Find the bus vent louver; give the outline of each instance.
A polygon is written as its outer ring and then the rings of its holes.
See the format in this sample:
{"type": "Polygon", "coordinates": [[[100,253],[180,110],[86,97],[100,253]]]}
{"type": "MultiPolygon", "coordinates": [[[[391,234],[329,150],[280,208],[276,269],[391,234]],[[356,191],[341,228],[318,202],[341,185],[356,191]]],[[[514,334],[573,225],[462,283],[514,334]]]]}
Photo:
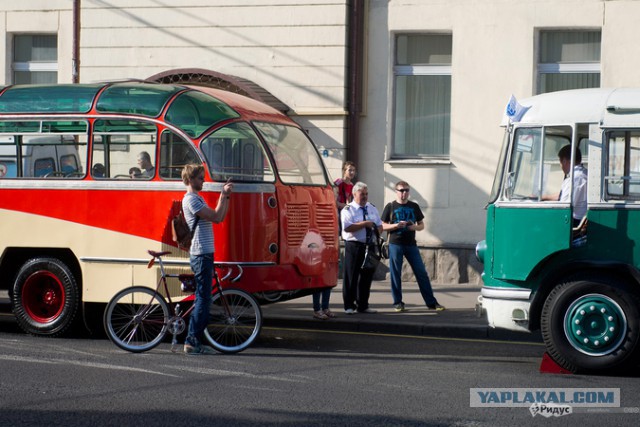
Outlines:
{"type": "Polygon", "coordinates": [[[336,206],[333,204],[316,204],[316,224],[327,246],[335,246],[337,237],[335,234],[333,226],[334,211],[336,210],[336,206]]]}
{"type": "Polygon", "coordinates": [[[287,243],[289,247],[299,247],[301,244],[309,228],[310,222],[310,210],[308,204],[287,204],[286,212],[287,224],[287,243]]]}

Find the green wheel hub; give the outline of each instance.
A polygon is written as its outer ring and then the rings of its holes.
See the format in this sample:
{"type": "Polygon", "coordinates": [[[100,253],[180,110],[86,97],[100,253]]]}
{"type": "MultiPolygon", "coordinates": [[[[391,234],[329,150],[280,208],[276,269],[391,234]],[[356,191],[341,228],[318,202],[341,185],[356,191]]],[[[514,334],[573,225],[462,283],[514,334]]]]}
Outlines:
{"type": "Polygon", "coordinates": [[[577,350],[590,356],[601,356],[606,355],[616,350],[623,340],[627,326],[627,320],[621,307],[613,300],[607,296],[599,294],[589,294],[580,297],[573,302],[566,312],[564,322],[564,330],[569,343],[577,350]]]}

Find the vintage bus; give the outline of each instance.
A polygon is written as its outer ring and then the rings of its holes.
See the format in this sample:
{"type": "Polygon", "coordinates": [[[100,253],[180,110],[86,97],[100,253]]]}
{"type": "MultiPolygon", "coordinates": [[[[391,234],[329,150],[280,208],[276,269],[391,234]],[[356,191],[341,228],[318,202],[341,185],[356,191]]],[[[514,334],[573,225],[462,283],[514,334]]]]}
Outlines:
{"type": "Polygon", "coordinates": [[[484,263],[482,301],[491,326],[521,331],[540,330],[549,355],[561,366],[573,372],[618,370],[639,362],[640,310],[640,89],[588,89],[557,92],[535,96],[521,101],[524,113],[518,122],[505,121],[506,132],[487,212],[486,240],[478,244],[477,254],[484,263]],[[550,200],[545,195],[558,193],[561,187],[576,193],[575,175],[580,173],[578,149],[587,172],[586,215],[575,215],[580,201],[575,197],[550,200]],[[559,162],[558,151],[565,145],[571,145],[569,172],[565,175],[559,162]]]}
{"type": "MultiPolygon", "coordinates": [[[[120,288],[133,285],[156,286],[159,271],[147,268],[147,250],[170,250],[174,254],[166,263],[174,273],[189,272],[188,253],[178,249],[171,239],[170,219],[179,212],[181,199],[186,189],[180,177],[185,163],[205,164],[206,180],[201,193],[209,205],[215,205],[223,184],[229,179],[235,183],[229,213],[224,223],[215,225],[216,261],[240,264],[244,273],[237,285],[266,303],[308,294],[317,289],[336,286],[338,274],[338,230],[333,187],[317,150],[303,129],[283,114],[255,100],[214,88],[134,82],[112,83],[40,86],[11,86],[0,90],[0,213],[2,226],[0,254],[0,297],[9,300],[20,327],[31,334],[60,335],[80,320],[103,316],[101,309],[120,288]]],[[[181,295],[178,281],[171,283],[172,292],[181,295]]]]}

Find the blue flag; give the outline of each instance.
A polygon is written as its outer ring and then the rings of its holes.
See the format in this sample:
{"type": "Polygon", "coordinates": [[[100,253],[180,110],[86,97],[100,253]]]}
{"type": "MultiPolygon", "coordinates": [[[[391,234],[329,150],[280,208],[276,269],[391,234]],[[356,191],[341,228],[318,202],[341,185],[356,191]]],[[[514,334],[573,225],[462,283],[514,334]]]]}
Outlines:
{"type": "Polygon", "coordinates": [[[521,105],[517,100],[512,94],[506,107],[505,113],[509,119],[510,122],[519,122],[530,107],[521,105]]]}

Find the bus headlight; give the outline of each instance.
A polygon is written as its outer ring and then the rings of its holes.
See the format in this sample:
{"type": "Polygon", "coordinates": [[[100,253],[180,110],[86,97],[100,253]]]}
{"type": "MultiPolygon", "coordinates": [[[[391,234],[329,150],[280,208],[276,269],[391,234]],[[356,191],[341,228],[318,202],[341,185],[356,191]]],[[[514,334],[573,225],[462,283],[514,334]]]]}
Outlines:
{"type": "Polygon", "coordinates": [[[481,240],[483,241],[478,242],[475,249],[475,253],[478,260],[482,263],[484,263],[484,258],[487,247],[486,240],[481,240]]]}

